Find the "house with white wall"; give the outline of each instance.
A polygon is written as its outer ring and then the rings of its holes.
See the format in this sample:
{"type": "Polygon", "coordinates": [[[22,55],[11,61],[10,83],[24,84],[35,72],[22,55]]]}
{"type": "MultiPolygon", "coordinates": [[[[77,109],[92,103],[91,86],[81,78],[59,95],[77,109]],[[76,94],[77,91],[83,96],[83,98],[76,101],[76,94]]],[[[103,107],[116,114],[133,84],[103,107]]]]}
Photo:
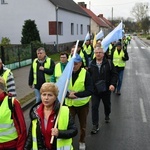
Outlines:
{"type": "Polygon", "coordinates": [[[22,30],[25,20],[35,20],[35,24],[37,25],[42,43],[51,44],[55,43],[58,44],[67,43],[72,42],[78,40],[84,40],[85,37],[90,28],[90,17],[86,12],[81,9],[81,7],[72,0],[1,0],[0,7],[0,42],[2,37],[6,37],[10,39],[11,44],[21,44],[22,30]]]}

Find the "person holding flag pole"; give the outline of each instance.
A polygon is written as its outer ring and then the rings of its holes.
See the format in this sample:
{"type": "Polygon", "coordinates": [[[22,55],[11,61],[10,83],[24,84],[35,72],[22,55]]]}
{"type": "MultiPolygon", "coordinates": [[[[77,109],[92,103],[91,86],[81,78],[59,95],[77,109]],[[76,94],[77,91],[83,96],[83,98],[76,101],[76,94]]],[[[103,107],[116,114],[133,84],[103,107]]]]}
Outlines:
{"type": "Polygon", "coordinates": [[[65,104],[69,107],[70,112],[75,120],[75,118],[76,114],[78,116],[80,127],[79,146],[79,150],[85,150],[86,148],[85,140],[86,134],[86,123],[89,110],[89,104],[93,90],[92,81],[89,73],[86,69],[82,68],[82,59],[80,55],[78,54],[76,54],[76,56],[74,60],[74,65],[73,70],[69,84],[68,89],[67,96],[65,100],[65,104]]]}
{"type": "Polygon", "coordinates": [[[72,58],[68,63],[60,78],[58,80],[56,84],[55,83],[47,82],[43,84],[40,90],[41,96],[41,102],[37,103],[31,108],[30,113],[31,123],[29,128],[28,135],[25,146],[24,150],[38,149],[45,150],[73,150],[72,141],[72,137],[76,136],[77,132],[77,130],[76,126],[67,106],[63,106],[64,100],[66,96],[67,91],[69,82],[70,81],[70,77],[72,73],[76,51],[77,47],[79,41],[77,41],[74,54],[72,58]]]}

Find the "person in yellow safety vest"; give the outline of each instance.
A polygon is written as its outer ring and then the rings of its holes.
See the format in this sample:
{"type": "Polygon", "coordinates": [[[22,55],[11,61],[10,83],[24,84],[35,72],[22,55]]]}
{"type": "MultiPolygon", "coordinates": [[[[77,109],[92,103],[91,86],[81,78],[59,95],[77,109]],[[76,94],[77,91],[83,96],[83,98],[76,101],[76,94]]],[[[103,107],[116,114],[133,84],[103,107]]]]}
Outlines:
{"type": "MultiPolygon", "coordinates": [[[[127,37],[125,36],[124,35],[123,40],[122,44],[123,42],[122,48],[127,51],[128,41],[127,37]]],[[[120,38],[120,43],[122,41],[120,38]]]]}
{"type": "Polygon", "coordinates": [[[130,44],[131,38],[131,36],[129,35],[126,37],[128,41],[128,44],[130,44]]]}
{"type": "Polygon", "coordinates": [[[111,51],[115,48],[115,44],[116,42],[115,41],[110,43],[108,48],[106,52],[105,53],[107,58],[110,59],[111,59],[111,51]]]}
{"type": "Polygon", "coordinates": [[[128,61],[129,59],[128,52],[126,50],[122,49],[121,41],[120,43],[119,41],[116,45],[116,48],[114,50],[113,52],[112,50],[111,59],[115,67],[117,72],[118,72],[118,81],[116,89],[116,93],[117,95],[121,95],[121,92],[120,92],[122,84],[124,71],[127,59],[128,61]]]}
{"type": "Polygon", "coordinates": [[[6,83],[6,87],[8,92],[11,94],[12,94],[13,97],[16,97],[17,96],[16,91],[15,83],[13,74],[11,70],[6,67],[3,63],[1,57],[0,59],[0,76],[3,77],[6,83]]]}
{"type": "MultiPolygon", "coordinates": [[[[88,56],[84,50],[83,52],[83,46],[82,48],[83,42],[79,42],[77,50],[77,54],[79,54],[82,59],[83,63],[82,64],[82,68],[83,66],[86,70],[88,67],[89,63],[88,56]]],[[[74,43],[71,49],[71,52],[69,56],[68,60],[70,60],[74,52],[75,45],[74,43]]]]}
{"type": "Polygon", "coordinates": [[[28,84],[30,88],[34,88],[36,98],[36,102],[37,102],[41,101],[40,96],[40,91],[39,91],[43,83],[48,82],[50,82],[50,78],[53,73],[55,65],[54,61],[46,55],[45,49],[43,47],[39,47],[41,48],[38,48],[36,52],[37,54],[37,59],[36,57],[32,63],[29,74],[29,77],[28,84]]]}
{"type": "Polygon", "coordinates": [[[0,150],[23,150],[24,148],[25,142],[27,135],[27,133],[25,121],[22,109],[21,108],[20,104],[17,99],[10,94],[6,92],[6,84],[4,79],[2,78],[4,77],[0,77],[0,150]]]}
{"type": "Polygon", "coordinates": [[[49,82],[45,82],[42,86],[40,90],[42,102],[37,103],[32,107],[30,111],[30,115],[31,123],[29,128],[28,135],[25,146],[24,150],[73,150],[72,141],[72,137],[73,137],[77,135],[77,128],[71,115],[70,115],[68,107],[60,105],[60,103],[57,98],[58,94],[58,88],[55,83],[49,82]],[[56,128],[54,127],[57,119],[58,119],[58,123],[56,128]],[[52,141],[52,136],[54,136],[54,141],[52,141]]]}
{"type": "Polygon", "coordinates": [[[58,62],[55,66],[53,75],[51,76],[51,80],[49,81],[56,83],[58,79],[61,75],[65,68],[68,62],[68,53],[66,52],[61,52],[60,55],[60,62],[58,62]]]}
{"type": "Polygon", "coordinates": [[[93,90],[92,81],[89,72],[85,69],[81,67],[82,65],[82,58],[79,56],[81,55],[76,54],[76,57],[74,61],[74,66],[72,74],[68,88],[67,96],[65,100],[65,104],[68,106],[73,117],[75,120],[75,116],[77,115],[79,119],[80,129],[79,146],[79,150],[85,150],[86,148],[85,142],[86,132],[86,125],[87,117],[89,110],[89,104],[93,90]]]}
{"type": "Polygon", "coordinates": [[[88,60],[90,63],[92,55],[94,49],[90,41],[91,40],[87,40],[83,46],[83,51],[85,51],[88,56],[88,60]]]}

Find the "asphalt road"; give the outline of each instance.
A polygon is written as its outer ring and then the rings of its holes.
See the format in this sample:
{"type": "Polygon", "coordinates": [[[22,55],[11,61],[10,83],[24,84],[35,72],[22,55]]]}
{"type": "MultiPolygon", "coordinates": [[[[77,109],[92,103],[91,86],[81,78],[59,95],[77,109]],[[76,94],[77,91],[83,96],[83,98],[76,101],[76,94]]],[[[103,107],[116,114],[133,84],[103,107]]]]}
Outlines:
{"type": "MultiPolygon", "coordinates": [[[[100,104],[100,131],[95,135],[91,135],[90,132],[92,127],[91,118],[91,110],[90,110],[87,123],[86,150],[150,150],[150,115],[149,117],[150,111],[150,91],[149,87],[150,79],[150,47],[147,46],[136,37],[132,41],[130,45],[128,46],[129,60],[126,64],[126,70],[125,68],[123,83],[121,92],[121,96],[118,96],[114,93],[112,93],[112,112],[110,116],[111,120],[109,124],[104,123],[103,103],[100,104]]],[[[76,136],[73,141],[75,150],[78,150],[78,136],[76,136]]],[[[27,126],[29,125],[29,118],[28,116],[29,110],[24,112],[26,120],[27,126]]],[[[76,117],[76,123],[78,127],[78,120],[76,117]]]]}

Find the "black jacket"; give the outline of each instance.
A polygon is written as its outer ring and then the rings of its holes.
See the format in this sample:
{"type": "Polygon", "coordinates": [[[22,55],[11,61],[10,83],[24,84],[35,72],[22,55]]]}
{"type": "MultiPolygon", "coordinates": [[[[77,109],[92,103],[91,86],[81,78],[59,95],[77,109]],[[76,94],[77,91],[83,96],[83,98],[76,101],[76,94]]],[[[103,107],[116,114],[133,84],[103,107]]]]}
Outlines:
{"type": "MultiPolygon", "coordinates": [[[[37,128],[36,133],[37,131],[37,136],[38,150],[49,150],[45,147],[44,138],[41,132],[41,124],[37,113],[36,112],[36,111],[38,107],[41,102],[40,102],[38,103],[37,103],[31,108],[30,113],[30,117],[31,121],[37,118],[38,122],[37,123],[37,128]]],[[[65,139],[70,138],[76,136],[78,131],[77,132],[77,128],[71,115],[69,115],[69,118],[68,129],[64,131],[60,130],[62,131],[59,130],[59,134],[57,138],[60,139],[58,138],[63,138],[65,139]]],[[[28,135],[25,146],[24,150],[31,150],[32,148],[32,123],[31,123],[29,128],[28,135]]],[[[57,117],[60,106],[60,104],[58,100],[56,100],[54,106],[54,111],[56,114],[56,119],[57,117]]],[[[56,150],[56,140],[58,139],[54,138],[54,141],[52,146],[52,150],[56,150]]]]}
{"type": "Polygon", "coordinates": [[[100,72],[98,66],[96,64],[96,58],[93,59],[90,65],[89,70],[90,73],[93,81],[94,91],[95,92],[97,92],[96,89],[95,83],[99,81],[100,80],[105,80],[107,89],[108,92],[109,90],[109,86],[112,85],[116,87],[117,82],[118,78],[118,73],[117,73],[115,68],[112,62],[104,57],[102,63],[100,70],[100,72]]]}

